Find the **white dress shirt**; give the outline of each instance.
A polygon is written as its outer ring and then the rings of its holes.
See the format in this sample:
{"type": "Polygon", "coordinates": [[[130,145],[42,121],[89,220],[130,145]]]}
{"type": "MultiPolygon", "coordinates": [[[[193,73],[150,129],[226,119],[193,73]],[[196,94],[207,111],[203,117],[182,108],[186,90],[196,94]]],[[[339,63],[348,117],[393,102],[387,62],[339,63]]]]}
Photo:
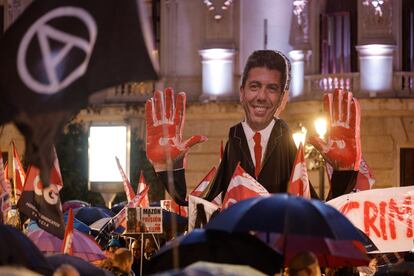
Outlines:
{"type": "MultiPolygon", "coordinates": [[[[250,126],[248,125],[246,121],[241,122],[246,137],[249,148],[250,154],[252,158],[254,164],[256,167],[256,162],[255,158],[254,147],[255,143],[253,137],[254,136],[256,132],[252,130],[250,126]]],[[[263,159],[270,136],[272,130],[276,120],[272,120],[266,128],[258,132],[261,134],[261,140],[262,154],[261,161],[263,161],[263,159]]],[[[260,163],[263,165],[263,162],[260,163]]]]}

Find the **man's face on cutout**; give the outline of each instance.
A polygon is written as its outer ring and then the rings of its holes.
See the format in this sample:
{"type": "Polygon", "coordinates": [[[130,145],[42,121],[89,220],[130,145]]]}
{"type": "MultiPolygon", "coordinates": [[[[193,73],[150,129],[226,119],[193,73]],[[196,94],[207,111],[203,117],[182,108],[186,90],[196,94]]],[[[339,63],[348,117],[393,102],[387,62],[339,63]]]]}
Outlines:
{"type": "Polygon", "coordinates": [[[246,121],[251,128],[255,131],[261,130],[267,127],[273,118],[276,111],[281,101],[283,93],[280,81],[281,81],[281,75],[280,71],[267,69],[266,67],[254,67],[249,72],[244,87],[240,87],[240,100],[245,112],[246,121]]]}

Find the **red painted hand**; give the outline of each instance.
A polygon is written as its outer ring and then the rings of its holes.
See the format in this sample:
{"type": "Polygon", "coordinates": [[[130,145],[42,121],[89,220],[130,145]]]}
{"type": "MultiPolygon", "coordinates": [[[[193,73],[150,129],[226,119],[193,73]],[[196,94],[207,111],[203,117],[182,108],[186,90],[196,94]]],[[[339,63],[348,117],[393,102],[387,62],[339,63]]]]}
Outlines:
{"type": "Polygon", "coordinates": [[[360,109],[359,104],[356,98],[353,98],[352,93],[337,89],[334,93],[325,94],[324,99],[324,109],[328,114],[329,119],[328,122],[328,137],[326,143],[318,137],[311,137],[310,142],[322,155],[329,164],[332,165],[335,170],[351,170],[358,171],[361,160],[360,126],[360,109]]]}
{"type": "Polygon", "coordinates": [[[146,102],[146,151],[147,157],[154,167],[156,171],[164,171],[168,169],[169,163],[176,168],[183,168],[186,154],[191,147],[196,144],[208,140],[205,136],[196,135],[191,137],[185,141],[182,141],[182,133],[184,128],[185,116],[186,94],[183,92],[178,93],[174,103],[174,90],[168,87],[163,94],[161,91],[155,91],[154,96],[146,102]]]}

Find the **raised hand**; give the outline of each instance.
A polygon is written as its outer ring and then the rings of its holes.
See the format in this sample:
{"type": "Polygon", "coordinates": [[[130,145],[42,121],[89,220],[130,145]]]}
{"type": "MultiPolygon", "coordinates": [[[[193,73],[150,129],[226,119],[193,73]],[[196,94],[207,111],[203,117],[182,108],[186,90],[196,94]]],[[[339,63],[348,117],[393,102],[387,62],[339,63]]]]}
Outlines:
{"type": "Polygon", "coordinates": [[[184,128],[185,116],[186,94],[183,92],[178,93],[174,102],[174,90],[168,87],[163,94],[161,91],[155,91],[153,98],[147,100],[145,109],[146,113],[146,151],[147,157],[154,167],[156,171],[164,171],[168,169],[169,161],[176,168],[180,168],[184,167],[184,159],[186,154],[191,147],[196,144],[208,140],[205,136],[196,135],[191,137],[185,141],[182,141],[182,133],[184,128]]]}
{"type": "Polygon", "coordinates": [[[311,137],[310,142],[322,155],[329,164],[332,165],[335,170],[351,170],[358,171],[361,160],[360,125],[360,108],[357,99],[353,98],[352,93],[338,89],[331,93],[325,94],[324,99],[324,109],[328,116],[329,117],[327,141],[326,143],[318,137],[311,137]]]}

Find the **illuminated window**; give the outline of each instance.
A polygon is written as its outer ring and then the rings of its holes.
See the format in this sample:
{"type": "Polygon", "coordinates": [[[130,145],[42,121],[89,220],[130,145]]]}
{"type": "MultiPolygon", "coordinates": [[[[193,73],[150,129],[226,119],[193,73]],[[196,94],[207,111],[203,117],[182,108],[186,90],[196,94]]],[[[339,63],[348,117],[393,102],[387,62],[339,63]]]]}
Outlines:
{"type": "Polygon", "coordinates": [[[89,133],[89,148],[88,152],[89,156],[89,182],[123,182],[115,160],[116,155],[119,159],[121,164],[128,177],[129,171],[129,149],[130,141],[129,128],[126,126],[91,126],[89,133]]]}

